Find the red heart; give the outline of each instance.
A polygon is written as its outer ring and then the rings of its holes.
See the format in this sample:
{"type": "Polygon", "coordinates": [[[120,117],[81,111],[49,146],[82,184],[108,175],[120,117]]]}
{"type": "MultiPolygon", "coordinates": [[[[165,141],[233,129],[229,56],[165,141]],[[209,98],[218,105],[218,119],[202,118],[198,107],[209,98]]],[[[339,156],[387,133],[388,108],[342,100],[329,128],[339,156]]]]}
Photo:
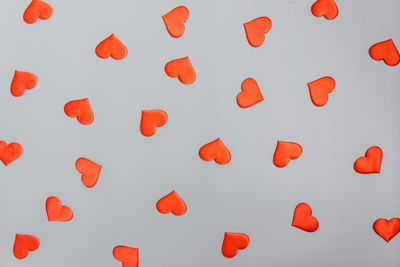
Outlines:
{"type": "Polygon", "coordinates": [[[34,251],[39,248],[40,243],[39,239],[37,237],[30,235],[24,235],[16,234],[15,243],[14,242],[13,252],[15,257],[19,259],[23,259],[27,257],[29,253],[29,251],[34,251]]]}
{"type": "Polygon", "coordinates": [[[162,198],[157,202],[156,207],[159,212],[163,214],[166,214],[170,212],[177,216],[180,216],[186,213],[187,208],[185,203],[174,190],[171,193],[167,195],[162,198]]]}
{"type": "Polygon", "coordinates": [[[245,23],[244,24],[247,39],[250,45],[254,47],[258,47],[262,45],[265,39],[265,34],[269,32],[272,26],[272,24],[271,20],[267,17],[259,17],[249,22],[245,23]]]}
{"type": "Polygon", "coordinates": [[[311,10],[312,14],[317,17],[319,17],[324,16],[326,19],[331,20],[337,17],[338,13],[338,8],[334,0],[318,0],[312,5],[311,10]]]}
{"type": "Polygon", "coordinates": [[[123,246],[116,246],[113,250],[113,255],[115,259],[121,262],[123,267],[138,267],[139,263],[139,257],[138,252],[140,251],[136,248],[134,248],[123,246]]]}
{"type": "Polygon", "coordinates": [[[168,13],[163,16],[162,17],[167,28],[167,30],[172,37],[177,38],[183,35],[185,30],[185,26],[184,24],[188,19],[190,14],[188,9],[184,6],[179,6],[172,10],[168,13]]]}
{"type": "Polygon", "coordinates": [[[210,161],[214,160],[216,163],[221,164],[226,164],[230,162],[231,158],[231,156],[229,150],[228,150],[220,139],[221,138],[217,138],[217,139],[207,144],[200,148],[199,153],[200,158],[201,158],[206,161],[210,161]]]}
{"type": "Polygon", "coordinates": [[[388,242],[395,236],[400,232],[400,218],[393,218],[389,221],[383,218],[376,220],[373,225],[375,232],[388,242]]]}
{"type": "Polygon", "coordinates": [[[52,16],[53,12],[53,8],[47,3],[43,1],[39,0],[32,0],[32,1],[25,11],[23,15],[23,18],[26,23],[31,24],[35,23],[39,18],[42,20],[46,20],[50,18],[52,16]]]}
{"type": "Polygon", "coordinates": [[[242,108],[246,108],[254,105],[264,100],[257,83],[254,79],[250,78],[248,78],[243,81],[241,86],[242,90],[237,96],[237,101],[238,105],[242,108]]]}
{"type": "Polygon", "coordinates": [[[363,174],[376,173],[380,173],[380,169],[381,165],[382,157],[383,154],[381,149],[379,147],[375,146],[370,148],[369,148],[365,154],[365,157],[361,157],[356,160],[354,164],[354,168],[356,172],[363,174]]]}
{"type": "Polygon", "coordinates": [[[332,92],[334,90],[335,86],[335,81],[332,77],[326,76],[309,83],[308,84],[309,91],[312,102],[317,106],[324,106],[328,101],[328,94],[332,92]]]}
{"type": "Polygon", "coordinates": [[[110,36],[98,44],[95,51],[98,57],[105,59],[111,56],[113,58],[117,60],[120,60],[126,57],[128,53],[126,46],[113,34],[110,35],[110,36]]]}
{"type": "Polygon", "coordinates": [[[88,125],[92,123],[94,119],[93,111],[92,111],[88,98],[84,98],[86,99],[74,100],[69,102],[65,104],[64,109],[65,112],[67,116],[72,117],[76,117],[77,119],[81,124],[88,125]]]}
{"type": "Polygon", "coordinates": [[[171,61],[166,64],[165,69],[166,74],[170,77],[175,78],[179,77],[178,78],[182,83],[187,84],[192,84],[196,79],[196,74],[194,69],[190,61],[189,57],[183,57],[185,58],[176,59],[171,61]]]}
{"type": "Polygon", "coordinates": [[[12,162],[19,158],[23,152],[23,149],[21,145],[17,143],[11,143],[7,145],[7,143],[3,141],[0,141],[0,160],[5,164],[3,165],[7,166],[12,162]]]}
{"type": "Polygon", "coordinates": [[[78,172],[82,174],[81,178],[82,182],[85,186],[90,188],[95,186],[98,180],[100,172],[102,168],[102,166],[95,163],[85,158],[80,158],[76,161],[75,165],[78,172]]]}
{"type": "Polygon", "coordinates": [[[300,157],[302,153],[302,148],[299,144],[291,142],[278,141],[277,144],[276,149],[274,153],[273,159],[274,165],[280,168],[284,167],[289,164],[290,160],[294,160],[300,157]]]}
{"type": "Polygon", "coordinates": [[[10,91],[13,96],[18,97],[23,95],[25,91],[25,89],[30,89],[34,88],[37,84],[38,83],[38,79],[36,75],[34,73],[18,71],[16,69],[13,79],[11,83],[10,91]]]}
{"type": "Polygon", "coordinates": [[[293,218],[292,225],[293,226],[308,232],[314,232],[318,229],[319,225],[319,223],[317,219],[313,216],[312,215],[312,210],[310,206],[308,204],[304,203],[299,203],[296,207],[293,218]]]}
{"type": "Polygon", "coordinates": [[[168,119],[167,113],[165,111],[159,110],[142,110],[142,115],[140,127],[141,132],[144,136],[149,137],[155,134],[157,127],[159,127],[164,126],[168,119]]]}
{"type": "Polygon", "coordinates": [[[400,63],[400,55],[392,39],[388,39],[388,40],[374,44],[369,50],[369,53],[371,57],[375,60],[384,60],[384,61],[387,65],[394,66],[400,63]]]}
{"type": "Polygon", "coordinates": [[[226,232],[225,234],[223,243],[222,248],[222,253],[225,257],[230,258],[231,258],[237,255],[239,249],[242,250],[248,247],[250,241],[249,237],[245,234],[241,233],[230,233],[226,232]]]}
{"type": "Polygon", "coordinates": [[[68,207],[67,206],[63,206],[61,202],[57,197],[51,196],[46,201],[46,210],[48,218],[48,221],[53,221],[64,222],[69,221],[73,218],[73,214],[72,210],[68,207]]]}

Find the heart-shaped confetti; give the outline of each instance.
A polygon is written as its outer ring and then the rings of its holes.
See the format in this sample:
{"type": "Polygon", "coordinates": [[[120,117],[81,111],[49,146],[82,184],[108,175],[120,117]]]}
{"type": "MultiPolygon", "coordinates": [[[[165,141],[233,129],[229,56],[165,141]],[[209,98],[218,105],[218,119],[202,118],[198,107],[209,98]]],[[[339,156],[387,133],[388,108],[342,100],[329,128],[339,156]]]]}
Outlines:
{"type": "Polygon", "coordinates": [[[81,177],[82,182],[85,186],[90,188],[95,186],[98,180],[102,166],[95,163],[86,158],[80,158],[76,161],[75,165],[78,172],[82,174],[81,177]]]}
{"type": "Polygon", "coordinates": [[[7,166],[14,161],[20,157],[23,152],[23,149],[21,145],[17,143],[13,143],[7,144],[6,142],[2,141],[0,141],[0,160],[5,164],[3,165],[7,166]]]}
{"type": "Polygon", "coordinates": [[[400,232],[400,218],[393,218],[389,221],[386,219],[383,218],[376,220],[373,225],[373,227],[376,233],[380,236],[387,242],[388,242],[400,232]]]}
{"type": "Polygon", "coordinates": [[[23,15],[23,18],[26,23],[31,24],[35,23],[38,19],[45,20],[49,19],[53,14],[53,8],[47,3],[41,0],[32,0],[32,1],[25,11],[23,15]]]}
{"type": "Polygon", "coordinates": [[[380,173],[381,164],[383,153],[382,151],[379,147],[375,146],[368,149],[364,156],[357,159],[354,164],[354,170],[359,173],[363,174],[376,173],[380,173]]]}
{"type": "Polygon", "coordinates": [[[38,238],[32,235],[26,235],[16,234],[13,250],[13,252],[14,256],[18,259],[23,259],[27,257],[29,253],[29,252],[37,250],[39,248],[40,242],[38,238]]]}
{"type": "Polygon", "coordinates": [[[308,83],[308,86],[311,99],[314,104],[315,105],[321,107],[319,106],[324,106],[328,101],[328,95],[334,90],[335,86],[335,80],[331,77],[327,76],[318,79],[312,82],[308,83]]]}
{"type": "Polygon", "coordinates": [[[293,227],[296,227],[305,231],[310,232],[314,232],[318,229],[319,225],[319,223],[317,219],[313,216],[312,215],[312,210],[310,206],[306,203],[299,203],[296,207],[294,213],[292,224],[293,227]]]}
{"type": "Polygon", "coordinates": [[[122,262],[122,267],[138,267],[139,263],[139,254],[138,256],[139,251],[137,248],[133,248],[125,246],[116,246],[113,250],[113,255],[116,260],[122,262]]]}
{"type": "Polygon", "coordinates": [[[25,92],[25,89],[31,89],[35,88],[38,82],[38,79],[36,75],[32,73],[28,72],[18,71],[16,70],[10,87],[10,91],[13,96],[18,97],[22,96],[25,92]]]}
{"type": "Polygon", "coordinates": [[[120,60],[124,59],[127,55],[128,51],[125,45],[113,34],[110,35],[110,36],[98,44],[95,50],[97,56],[101,58],[105,59],[111,56],[112,58],[116,60],[120,60]]]}
{"type": "Polygon", "coordinates": [[[312,5],[311,10],[312,14],[317,17],[321,17],[324,16],[326,19],[331,20],[336,18],[338,14],[338,8],[334,0],[318,0],[312,5]]]}
{"type": "Polygon", "coordinates": [[[164,126],[168,119],[168,117],[166,112],[161,110],[143,110],[142,112],[142,116],[140,126],[140,130],[143,135],[147,137],[149,137],[155,134],[157,130],[158,127],[164,126]]]}
{"type": "Polygon", "coordinates": [[[237,101],[238,105],[242,108],[247,108],[252,106],[264,100],[263,96],[260,91],[259,87],[257,83],[254,79],[250,78],[248,78],[243,81],[241,86],[242,90],[237,96],[237,101]]]}
{"type": "Polygon", "coordinates": [[[65,104],[64,109],[66,115],[70,117],[77,118],[78,122],[82,123],[80,124],[88,125],[92,123],[94,119],[93,111],[92,111],[88,98],[84,98],[86,99],[74,100],[69,102],[65,104]]]}
{"type": "Polygon", "coordinates": [[[392,39],[388,39],[388,40],[377,43],[370,47],[369,52],[370,56],[375,60],[383,60],[387,65],[392,66],[396,66],[400,61],[400,56],[399,52],[394,43],[392,39]]]}
{"type": "Polygon", "coordinates": [[[294,160],[300,157],[302,153],[302,148],[299,144],[291,142],[279,141],[277,143],[273,158],[273,162],[275,166],[281,168],[287,166],[291,160],[294,160]]]}
{"type": "Polygon", "coordinates": [[[246,34],[247,39],[250,45],[254,47],[258,47],[262,45],[264,43],[265,39],[265,34],[269,32],[272,26],[272,24],[271,20],[267,17],[260,17],[246,23],[244,23],[244,26],[246,34]]]}
{"type": "Polygon", "coordinates": [[[185,30],[185,23],[188,19],[190,14],[188,9],[184,6],[180,6],[175,8],[163,16],[162,17],[166,26],[168,32],[172,37],[177,38],[181,37],[184,34],[185,30]]]}
{"type": "Polygon", "coordinates": [[[196,74],[194,69],[188,56],[183,58],[177,59],[171,61],[167,63],[165,67],[165,71],[168,76],[173,78],[177,78],[184,84],[193,84],[196,79],[196,74]]]}
{"type": "Polygon", "coordinates": [[[241,233],[232,233],[226,232],[225,234],[223,243],[222,248],[222,253],[225,257],[230,258],[231,258],[237,255],[238,251],[238,250],[242,250],[247,248],[250,242],[250,238],[245,234],[241,233]]]}
{"type": "Polygon", "coordinates": [[[217,138],[217,139],[207,144],[200,148],[199,153],[200,158],[206,161],[210,161],[214,160],[216,163],[221,164],[226,164],[230,162],[231,158],[230,152],[229,151],[220,139],[221,138],[217,138]]]}
{"type": "Polygon", "coordinates": [[[157,202],[156,206],[157,210],[161,213],[166,214],[170,212],[176,216],[180,216],[186,213],[187,208],[185,203],[174,190],[172,192],[162,198],[157,202]]]}
{"type": "Polygon", "coordinates": [[[61,202],[57,197],[51,196],[46,201],[46,210],[48,218],[48,221],[53,221],[64,222],[69,221],[73,218],[73,214],[72,210],[68,207],[67,206],[63,206],[61,202]]]}

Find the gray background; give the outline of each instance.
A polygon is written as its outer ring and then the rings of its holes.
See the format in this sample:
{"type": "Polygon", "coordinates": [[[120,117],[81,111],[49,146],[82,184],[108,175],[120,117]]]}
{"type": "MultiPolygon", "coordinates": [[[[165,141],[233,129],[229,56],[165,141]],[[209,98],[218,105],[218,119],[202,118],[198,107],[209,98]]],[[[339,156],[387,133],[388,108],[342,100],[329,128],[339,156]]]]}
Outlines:
{"type": "Polygon", "coordinates": [[[0,140],[22,143],[25,153],[8,167],[0,166],[0,266],[58,267],[121,266],[112,256],[113,246],[125,245],[139,248],[140,266],[159,267],[216,266],[400,266],[400,237],[396,237],[388,244],[372,230],[372,223],[379,218],[399,217],[399,114],[399,67],[390,67],[369,57],[368,50],[372,44],[391,38],[400,47],[399,15],[400,2],[396,0],[374,1],[359,0],[337,1],[340,16],[331,21],[313,16],[310,11],[313,0],[180,1],[94,0],[47,1],[55,8],[53,18],[28,26],[21,17],[30,0],[4,1],[0,18],[0,89],[0,140]],[[184,85],[164,73],[165,62],[188,55],[198,75],[193,85],[184,85]],[[175,40],[167,32],[161,17],[179,4],[187,6],[191,13],[184,36],[175,40]],[[382,173],[361,176],[353,170],[353,162],[374,144],[383,149],[382,173]],[[262,47],[252,49],[246,40],[243,23],[261,16],[269,16],[273,25],[262,47]],[[312,105],[306,83],[327,75],[334,77],[337,85],[326,106],[319,108],[312,105]],[[197,149],[218,137],[221,138],[232,154],[231,163],[223,166],[200,160],[197,149]],[[239,109],[235,99],[242,81],[249,76],[256,79],[266,100],[248,109],[239,109]],[[303,155],[284,169],[275,168],[272,159],[277,140],[295,141],[303,146],[303,155]],[[94,52],[96,45],[113,32],[128,48],[128,57],[121,61],[99,59],[94,52]],[[67,101],[88,97],[95,115],[94,124],[85,127],[64,114],[63,107],[67,101]],[[299,202],[308,202],[321,226],[316,233],[308,233],[290,226],[294,209],[299,202]],[[141,109],[164,109],[170,120],[148,139],[139,133],[141,109]],[[104,166],[97,185],[91,189],[84,187],[74,165],[76,159],[82,155],[104,166]],[[39,80],[38,86],[18,99],[10,95],[9,88],[15,68],[36,73],[39,80]],[[222,256],[221,247],[225,231],[247,233],[251,240],[249,247],[230,260],[222,256]],[[155,208],[156,201],[174,189],[188,205],[187,213],[180,217],[159,214],[155,208]],[[63,203],[73,209],[74,219],[67,223],[47,223],[45,200],[52,195],[59,197],[63,203]],[[37,235],[41,242],[40,248],[23,260],[14,259],[12,249],[16,233],[37,235]]]}

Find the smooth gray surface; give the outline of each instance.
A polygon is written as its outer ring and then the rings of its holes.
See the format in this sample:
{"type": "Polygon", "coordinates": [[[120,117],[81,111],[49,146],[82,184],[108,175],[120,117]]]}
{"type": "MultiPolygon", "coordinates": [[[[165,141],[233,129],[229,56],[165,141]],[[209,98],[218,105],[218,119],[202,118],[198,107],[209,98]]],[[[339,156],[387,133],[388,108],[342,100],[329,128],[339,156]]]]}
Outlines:
{"type": "Polygon", "coordinates": [[[0,18],[1,49],[0,72],[0,140],[20,142],[25,149],[22,157],[7,167],[0,166],[0,266],[11,267],[104,267],[122,265],[112,257],[113,246],[120,245],[139,247],[140,267],[174,267],[351,266],[400,266],[400,237],[396,237],[388,244],[372,230],[375,219],[399,217],[399,157],[400,145],[399,66],[390,67],[369,57],[368,50],[372,44],[391,38],[400,46],[399,16],[400,4],[398,0],[365,0],[337,1],[340,16],[331,21],[314,17],[309,10],[314,0],[181,1],[93,0],[47,1],[55,8],[52,19],[28,25],[21,19],[29,0],[4,1],[0,18]],[[171,60],[189,55],[197,74],[194,85],[184,85],[164,74],[164,65],[171,60]],[[359,175],[353,169],[353,162],[372,145],[381,146],[384,155],[381,174],[359,175]],[[184,36],[174,40],[166,31],[161,16],[183,3],[191,12],[184,36]],[[315,108],[309,97],[307,83],[328,74],[336,79],[336,87],[325,107],[315,108]],[[274,25],[260,48],[249,47],[242,24],[260,16],[268,16],[274,25]],[[276,168],[271,161],[277,140],[295,141],[303,146],[303,156],[282,169],[276,168]],[[198,158],[198,149],[219,136],[231,152],[232,161],[224,167],[198,158]],[[128,57],[121,61],[99,59],[94,52],[96,45],[113,33],[128,46],[128,57]],[[63,107],[67,101],[88,97],[96,116],[93,124],[85,127],[64,114],[63,107]],[[265,101],[247,109],[240,109],[235,101],[241,82],[248,77],[254,77],[261,88],[265,101]],[[141,109],[164,109],[169,115],[168,123],[148,139],[139,133],[141,109]],[[298,202],[308,202],[321,226],[316,233],[308,233],[290,226],[294,209],[298,202]],[[92,190],[84,187],[74,166],[75,160],[82,155],[104,166],[99,181],[92,190]],[[35,72],[39,79],[38,86],[18,99],[10,95],[9,87],[15,69],[35,72]],[[251,240],[249,247],[232,259],[224,258],[220,251],[225,231],[247,233],[251,240]],[[45,210],[45,200],[53,194],[74,210],[74,219],[67,223],[48,223],[45,210]],[[184,216],[160,215],[155,208],[157,200],[174,189],[185,201],[189,209],[184,216]],[[37,235],[42,245],[24,260],[13,258],[12,249],[16,233],[37,235]]]}

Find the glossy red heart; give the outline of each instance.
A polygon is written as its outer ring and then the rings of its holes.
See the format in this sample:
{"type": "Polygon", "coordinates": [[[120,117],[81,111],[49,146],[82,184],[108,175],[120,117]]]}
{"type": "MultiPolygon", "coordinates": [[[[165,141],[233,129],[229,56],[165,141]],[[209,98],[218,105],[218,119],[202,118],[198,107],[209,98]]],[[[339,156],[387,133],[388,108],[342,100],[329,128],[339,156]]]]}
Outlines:
{"type": "Polygon", "coordinates": [[[310,206],[308,204],[304,203],[299,203],[296,207],[293,218],[292,225],[293,226],[308,232],[314,232],[318,229],[319,225],[319,223],[317,219],[313,216],[312,215],[312,210],[310,206]]]}
{"type": "Polygon", "coordinates": [[[110,35],[110,36],[98,44],[95,50],[97,56],[104,59],[110,57],[110,55],[113,59],[120,60],[121,60],[127,56],[128,52],[128,51],[125,45],[113,34],[110,35]]]}
{"type": "Polygon", "coordinates": [[[187,208],[185,203],[174,190],[172,192],[162,198],[157,202],[156,206],[157,210],[161,213],[166,214],[170,212],[176,216],[180,216],[186,213],[187,208]]]}
{"type": "Polygon", "coordinates": [[[113,255],[116,260],[122,262],[122,267],[138,267],[139,263],[139,254],[138,256],[139,251],[138,248],[134,248],[123,246],[115,246],[113,250],[113,255]]]}
{"type": "Polygon", "coordinates": [[[40,242],[38,238],[32,235],[24,235],[16,234],[15,242],[14,243],[13,252],[14,256],[18,259],[23,259],[27,257],[30,251],[34,251],[39,248],[40,242]]]}
{"type": "Polygon", "coordinates": [[[142,116],[141,120],[140,127],[141,132],[144,136],[149,137],[155,134],[157,130],[157,127],[161,127],[161,126],[165,125],[168,119],[167,113],[165,111],[159,110],[143,110],[142,112],[142,116]]]}
{"type": "Polygon", "coordinates": [[[75,165],[78,172],[82,174],[81,177],[82,182],[85,186],[90,188],[95,186],[98,180],[100,172],[102,168],[102,166],[95,163],[85,158],[80,158],[76,161],[75,165]]]}
{"type": "Polygon", "coordinates": [[[19,158],[23,152],[23,149],[21,145],[17,143],[11,143],[7,145],[7,143],[3,141],[0,141],[0,160],[5,164],[3,165],[7,166],[12,162],[19,158]]]}
{"type": "Polygon", "coordinates": [[[184,34],[185,28],[185,24],[184,24],[188,19],[190,14],[188,9],[184,6],[180,6],[175,8],[168,13],[163,16],[162,17],[166,26],[167,30],[172,37],[176,38],[180,37],[184,34]]]}
{"type": "Polygon", "coordinates": [[[196,79],[196,74],[194,69],[188,56],[183,58],[177,59],[171,61],[166,64],[165,69],[166,74],[170,77],[174,78],[178,78],[182,83],[187,84],[193,84],[196,79]]]}
{"type": "Polygon", "coordinates": [[[388,242],[395,236],[400,232],[400,218],[393,218],[389,221],[386,219],[383,218],[376,220],[373,225],[373,227],[376,233],[382,237],[386,242],[388,242]]]}
{"type": "Polygon", "coordinates": [[[335,86],[335,81],[332,77],[326,76],[309,83],[308,84],[309,91],[312,102],[317,106],[324,106],[328,101],[328,95],[334,90],[335,86]]]}
{"type": "Polygon", "coordinates": [[[262,45],[264,43],[265,39],[265,34],[269,32],[272,26],[272,24],[271,20],[267,17],[260,17],[246,23],[244,23],[244,26],[246,34],[247,39],[250,45],[254,47],[258,47],[262,45]]]}
{"type": "Polygon", "coordinates": [[[375,60],[383,60],[387,65],[392,66],[396,66],[400,61],[400,55],[392,39],[388,39],[388,40],[381,42],[377,43],[370,47],[369,52],[370,56],[375,60]]]}
{"type": "Polygon", "coordinates": [[[232,233],[226,232],[225,234],[223,243],[222,248],[222,253],[225,257],[230,258],[231,258],[237,255],[238,251],[247,248],[250,242],[250,238],[245,234],[241,233],[232,233]]]}
{"type": "Polygon", "coordinates": [[[286,166],[289,164],[290,160],[294,160],[300,157],[302,153],[302,148],[299,144],[291,142],[278,141],[277,144],[276,148],[274,153],[273,160],[275,166],[281,168],[286,166]]]}
{"type": "Polygon", "coordinates": [[[210,161],[214,160],[216,163],[221,164],[226,164],[230,162],[231,158],[230,152],[229,151],[220,139],[220,138],[217,139],[207,144],[200,148],[199,153],[200,158],[201,158],[206,161],[210,161]]]}
{"type": "Polygon", "coordinates": [[[338,13],[338,8],[334,0],[318,0],[312,5],[311,10],[312,14],[317,17],[319,17],[324,16],[326,19],[331,20],[337,17],[338,13]]]}
{"type": "Polygon", "coordinates": [[[264,100],[263,96],[260,91],[259,87],[257,83],[254,79],[250,78],[248,78],[243,81],[241,86],[242,90],[237,96],[237,101],[238,105],[242,108],[247,108],[256,104],[264,100]]]}
{"type": "Polygon", "coordinates": [[[363,174],[376,173],[380,173],[381,164],[382,160],[383,154],[382,150],[378,147],[376,146],[372,146],[374,147],[369,148],[365,154],[365,156],[357,159],[354,164],[354,170],[359,173],[363,174]]]}
{"type": "Polygon", "coordinates": [[[24,93],[26,88],[27,89],[32,89],[37,86],[38,80],[38,79],[36,75],[32,73],[28,72],[18,71],[16,70],[14,74],[13,80],[12,80],[10,88],[11,94],[16,97],[22,96],[24,93]]]}
{"type": "Polygon", "coordinates": [[[74,100],[69,102],[65,104],[64,109],[65,112],[67,116],[72,117],[76,117],[77,119],[81,124],[88,125],[92,123],[94,119],[93,111],[92,111],[88,98],[84,98],[86,99],[74,100]]]}
{"type": "Polygon", "coordinates": [[[23,17],[24,21],[29,24],[35,23],[38,19],[45,20],[49,19],[52,16],[53,12],[53,8],[47,3],[41,0],[32,0],[32,1],[25,11],[23,17]]]}
{"type": "Polygon", "coordinates": [[[46,210],[48,218],[48,221],[53,221],[64,222],[69,221],[73,218],[73,214],[72,210],[68,207],[67,206],[63,206],[61,202],[57,197],[51,196],[46,201],[46,210]]]}

